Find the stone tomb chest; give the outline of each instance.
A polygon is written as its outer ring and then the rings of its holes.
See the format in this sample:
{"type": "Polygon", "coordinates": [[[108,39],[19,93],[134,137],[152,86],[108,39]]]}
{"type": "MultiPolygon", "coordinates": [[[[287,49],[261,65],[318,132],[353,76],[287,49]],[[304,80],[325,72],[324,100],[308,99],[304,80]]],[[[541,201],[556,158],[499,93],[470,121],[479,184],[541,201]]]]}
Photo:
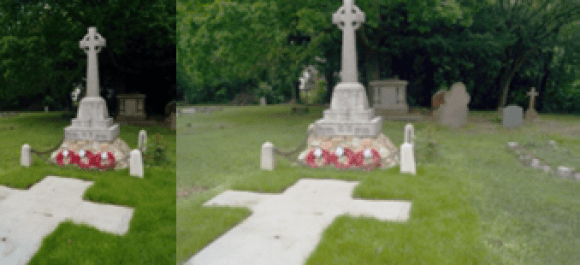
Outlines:
{"type": "Polygon", "coordinates": [[[146,95],[142,94],[121,94],[117,96],[119,103],[119,112],[116,120],[147,120],[147,115],[145,111],[145,101],[146,95]]]}
{"type": "Polygon", "coordinates": [[[380,110],[402,112],[408,112],[408,106],[406,100],[406,87],[408,82],[404,80],[400,80],[396,77],[393,79],[372,81],[369,83],[372,90],[373,100],[373,106],[376,110],[380,110]]]}

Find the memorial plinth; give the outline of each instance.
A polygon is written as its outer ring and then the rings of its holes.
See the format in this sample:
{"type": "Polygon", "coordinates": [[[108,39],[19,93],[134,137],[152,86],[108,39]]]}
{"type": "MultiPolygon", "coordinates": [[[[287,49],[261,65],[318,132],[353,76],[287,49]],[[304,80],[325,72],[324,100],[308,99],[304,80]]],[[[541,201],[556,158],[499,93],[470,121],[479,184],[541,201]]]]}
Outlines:
{"type": "Polygon", "coordinates": [[[341,70],[341,81],[335,87],[332,94],[330,109],[324,111],[322,119],[316,121],[313,126],[307,149],[300,154],[299,159],[311,166],[333,164],[341,168],[353,168],[390,167],[398,164],[397,149],[386,136],[381,133],[382,117],[376,116],[374,109],[370,108],[364,86],[358,82],[355,30],[359,28],[365,20],[365,14],[350,0],[345,0],[343,6],[339,8],[337,12],[333,14],[333,22],[343,31],[341,70]]]}
{"type": "Polygon", "coordinates": [[[333,92],[330,109],[323,111],[323,118],[315,122],[315,131],[317,136],[353,136],[370,137],[377,136],[381,130],[382,118],[374,116],[374,110],[368,107],[368,102],[364,88],[360,83],[339,83],[335,88],[333,92]]]}
{"type": "Polygon", "coordinates": [[[108,116],[105,100],[102,98],[93,97],[93,98],[86,97],[80,102],[78,110],[77,118],[72,119],[72,125],[65,128],[65,140],[90,140],[108,142],[112,142],[119,136],[120,128],[118,124],[113,124],[113,119],[108,116]]]}
{"type": "Polygon", "coordinates": [[[72,125],[65,129],[65,140],[89,140],[111,142],[115,140],[119,135],[120,131],[118,124],[113,124],[113,119],[109,117],[105,100],[99,96],[99,85],[98,62],[97,54],[106,44],[106,39],[96,32],[96,27],[90,27],[87,34],[80,42],[80,48],[84,50],[88,57],[87,64],[87,96],[80,101],[76,118],[72,120],[72,125]]]}
{"type": "MultiPolygon", "coordinates": [[[[96,27],[90,27],[87,33],[80,42],[80,48],[84,50],[87,55],[87,95],[80,101],[76,118],[72,119],[72,124],[64,129],[64,139],[63,143],[51,156],[51,161],[56,163],[57,155],[72,151],[77,154],[89,151],[93,153],[104,153],[108,152],[113,155],[116,164],[115,169],[126,168],[130,150],[125,142],[119,138],[120,128],[109,115],[105,100],[99,94],[99,85],[98,62],[97,55],[106,44],[106,39],[96,32],[96,27]]],[[[88,158],[81,155],[81,160],[85,160],[88,158]]],[[[80,161],[86,163],[89,161],[80,161]]]]}

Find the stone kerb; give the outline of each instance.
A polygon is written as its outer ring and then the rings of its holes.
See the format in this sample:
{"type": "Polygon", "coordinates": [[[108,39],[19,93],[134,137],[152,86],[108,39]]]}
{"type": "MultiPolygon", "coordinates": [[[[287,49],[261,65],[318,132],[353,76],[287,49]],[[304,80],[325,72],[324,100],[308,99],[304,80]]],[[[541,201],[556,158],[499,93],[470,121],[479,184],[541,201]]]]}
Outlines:
{"type": "Polygon", "coordinates": [[[508,149],[514,152],[518,157],[518,158],[523,165],[531,167],[549,173],[554,174],[559,177],[564,178],[569,178],[577,180],[575,181],[580,181],[580,171],[575,171],[574,169],[563,166],[559,166],[556,170],[553,169],[548,165],[544,163],[539,159],[535,157],[532,153],[525,148],[521,146],[516,142],[508,142],[508,149]]]}

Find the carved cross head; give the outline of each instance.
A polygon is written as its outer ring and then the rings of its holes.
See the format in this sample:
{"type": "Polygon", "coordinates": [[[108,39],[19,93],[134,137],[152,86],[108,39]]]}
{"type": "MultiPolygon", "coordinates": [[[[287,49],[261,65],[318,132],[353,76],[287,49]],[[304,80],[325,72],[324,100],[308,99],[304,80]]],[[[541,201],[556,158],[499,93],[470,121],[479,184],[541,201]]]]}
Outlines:
{"type": "Polygon", "coordinates": [[[342,30],[348,26],[352,26],[353,29],[356,30],[361,26],[361,24],[365,22],[365,14],[357,6],[352,3],[353,0],[345,0],[344,5],[339,8],[333,15],[333,24],[335,24],[342,30]]]}
{"type": "Polygon", "coordinates": [[[88,32],[88,34],[84,36],[82,40],[80,42],[80,48],[84,50],[86,54],[87,53],[91,51],[95,51],[96,53],[100,52],[101,48],[106,46],[106,41],[104,37],[103,37],[98,33],[97,32],[96,27],[89,27],[88,32]]]}

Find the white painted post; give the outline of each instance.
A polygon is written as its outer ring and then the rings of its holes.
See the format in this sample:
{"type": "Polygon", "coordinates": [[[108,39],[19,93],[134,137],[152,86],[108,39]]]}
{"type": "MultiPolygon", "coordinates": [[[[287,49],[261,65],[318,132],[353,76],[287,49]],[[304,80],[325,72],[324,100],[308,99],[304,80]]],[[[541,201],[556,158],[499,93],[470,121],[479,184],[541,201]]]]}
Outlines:
{"type": "Polygon", "coordinates": [[[131,151],[130,156],[130,161],[129,165],[130,171],[130,176],[139,177],[139,178],[143,178],[144,174],[142,155],[140,151],[136,149],[131,151]]]}
{"type": "Polygon", "coordinates": [[[272,143],[268,142],[265,142],[262,146],[261,159],[261,163],[260,165],[262,170],[274,171],[275,166],[274,147],[272,143]]]}
{"type": "Polygon", "coordinates": [[[405,142],[401,145],[400,158],[401,158],[400,165],[400,173],[409,173],[415,175],[416,173],[416,166],[414,156],[414,146],[413,142],[414,134],[414,130],[412,124],[407,124],[405,127],[405,136],[404,134],[405,142]]]}
{"type": "Polygon", "coordinates": [[[21,155],[20,160],[21,166],[28,167],[30,167],[32,163],[30,147],[28,144],[24,144],[21,149],[21,155]]]}
{"type": "Polygon", "coordinates": [[[147,150],[147,132],[144,130],[140,130],[138,138],[138,149],[144,152],[147,150]]]}

